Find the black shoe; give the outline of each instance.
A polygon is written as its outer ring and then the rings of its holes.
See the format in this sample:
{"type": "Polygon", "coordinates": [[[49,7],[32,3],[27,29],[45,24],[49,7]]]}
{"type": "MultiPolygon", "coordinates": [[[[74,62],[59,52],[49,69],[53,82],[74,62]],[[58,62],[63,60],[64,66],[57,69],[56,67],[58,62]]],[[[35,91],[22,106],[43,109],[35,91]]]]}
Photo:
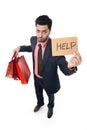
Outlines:
{"type": "Polygon", "coordinates": [[[48,108],[48,110],[47,117],[50,118],[52,117],[53,113],[53,108],[48,108]]]}
{"type": "Polygon", "coordinates": [[[34,112],[40,111],[38,110],[45,104],[41,105],[36,105],[34,109],[34,112]]]}

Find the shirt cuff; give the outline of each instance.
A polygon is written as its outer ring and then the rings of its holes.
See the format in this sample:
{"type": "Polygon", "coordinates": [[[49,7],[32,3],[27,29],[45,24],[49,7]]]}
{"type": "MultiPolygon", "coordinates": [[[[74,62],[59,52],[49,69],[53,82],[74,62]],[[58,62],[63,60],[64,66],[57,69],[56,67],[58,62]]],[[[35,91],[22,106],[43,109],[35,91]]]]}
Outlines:
{"type": "Polygon", "coordinates": [[[77,67],[72,67],[67,69],[69,69],[69,70],[74,72],[75,74],[77,71],[77,67]]]}
{"type": "Polygon", "coordinates": [[[70,70],[73,71],[75,68],[76,67],[67,68],[70,70]]]}

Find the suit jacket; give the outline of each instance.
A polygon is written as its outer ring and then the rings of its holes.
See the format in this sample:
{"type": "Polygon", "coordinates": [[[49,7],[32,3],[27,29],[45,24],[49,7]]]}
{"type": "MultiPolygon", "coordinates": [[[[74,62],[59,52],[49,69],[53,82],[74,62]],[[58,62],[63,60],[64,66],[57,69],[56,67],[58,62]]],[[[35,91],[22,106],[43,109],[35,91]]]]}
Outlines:
{"type": "MultiPolygon", "coordinates": [[[[76,72],[77,71],[77,67],[72,71],[67,68],[68,61],[67,63],[65,56],[52,56],[51,41],[50,37],[47,44],[47,45],[45,49],[43,60],[42,73],[44,85],[44,90],[45,88],[46,92],[50,94],[55,93],[60,89],[60,82],[58,72],[58,66],[62,72],[66,75],[70,75],[76,72]]],[[[21,46],[21,47],[20,51],[25,52],[23,51],[32,52],[33,62],[33,70],[34,68],[34,52],[35,46],[37,42],[37,38],[38,37],[34,36],[30,38],[31,45],[29,46],[21,46]]]]}

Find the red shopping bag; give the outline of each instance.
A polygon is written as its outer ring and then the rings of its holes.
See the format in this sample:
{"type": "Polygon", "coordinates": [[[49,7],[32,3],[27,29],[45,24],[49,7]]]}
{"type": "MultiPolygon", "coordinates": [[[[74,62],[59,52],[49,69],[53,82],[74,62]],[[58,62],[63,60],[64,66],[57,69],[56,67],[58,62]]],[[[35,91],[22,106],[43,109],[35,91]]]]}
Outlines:
{"type": "Polygon", "coordinates": [[[8,64],[8,65],[6,73],[6,77],[13,78],[13,61],[10,61],[8,64]]]}
{"type": "Polygon", "coordinates": [[[18,74],[22,84],[27,84],[29,80],[30,76],[31,73],[25,58],[23,55],[19,57],[17,57],[16,63],[15,63],[18,74]]]}
{"type": "Polygon", "coordinates": [[[8,64],[6,72],[6,75],[5,76],[9,78],[13,78],[14,79],[19,80],[19,76],[17,71],[15,63],[16,63],[16,58],[15,53],[14,53],[11,60],[8,64]]]}

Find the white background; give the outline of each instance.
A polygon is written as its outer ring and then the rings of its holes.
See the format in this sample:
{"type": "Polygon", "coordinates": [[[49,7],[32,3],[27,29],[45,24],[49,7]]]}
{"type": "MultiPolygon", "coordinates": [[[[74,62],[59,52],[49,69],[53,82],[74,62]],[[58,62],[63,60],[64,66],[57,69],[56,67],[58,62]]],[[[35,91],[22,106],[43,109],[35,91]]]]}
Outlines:
{"type": "Polygon", "coordinates": [[[86,79],[87,67],[87,51],[86,47],[87,41],[87,9],[86,0],[79,0],[81,1],[75,0],[52,0],[50,1],[46,0],[40,1],[42,0],[1,0],[0,3],[0,130],[26,130],[33,129],[42,130],[47,129],[54,130],[52,129],[65,130],[87,130],[87,83],[86,79]],[[36,104],[36,99],[34,89],[32,70],[32,57],[30,53],[23,53],[25,56],[29,65],[31,72],[31,76],[28,85],[22,85],[19,81],[15,81],[11,79],[6,78],[5,75],[8,63],[10,61],[13,54],[13,49],[20,45],[26,45],[30,44],[30,37],[35,34],[35,27],[34,22],[37,16],[42,14],[46,14],[50,16],[53,20],[52,32],[51,33],[51,38],[66,37],[73,36],[77,36],[78,38],[79,51],[81,54],[83,59],[82,63],[78,68],[78,72],[70,77],[64,75],[59,71],[61,85],[61,89],[55,96],[55,103],[54,114],[51,119],[47,119],[47,106],[48,100],[46,95],[44,91],[45,105],[38,113],[33,113],[33,109],[36,104]]]}

